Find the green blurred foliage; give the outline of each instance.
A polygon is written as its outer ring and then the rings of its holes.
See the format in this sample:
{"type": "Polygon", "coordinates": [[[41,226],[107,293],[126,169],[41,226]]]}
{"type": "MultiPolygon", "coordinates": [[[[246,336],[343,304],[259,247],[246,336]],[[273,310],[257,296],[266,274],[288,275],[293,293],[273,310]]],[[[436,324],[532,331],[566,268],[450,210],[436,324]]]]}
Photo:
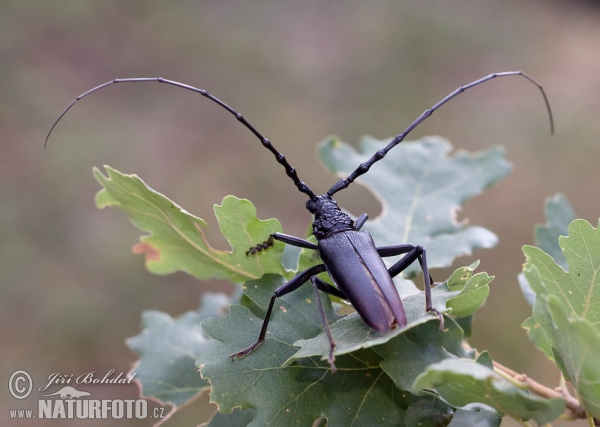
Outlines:
{"type": "MultiPolygon", "coordinates": [[[[580,216],[594,222],[598,216],[596,160],[600,154],[599,134],[600,86],[600,10],[580,2],[492,2],[302,1],[179,1],[167,3],[155,1],[54,2],[6,0],[0,3],[0,214],[0,330],[3,383],[14,370],[27,369],[39,385],[53,372],[126,371],[137,357],[127,349],[123,339],[139,334],[140,312],[154,308],[176,316],[195,307],[201,291],[232,289],[222,282],[203,283],[182,274],[166,277],[152,276],[145,270],[142,256],[130,253],[139,233],[117,212],[96,210],[93,195],[99,190],[90,169],[105,164],[144,177],[149,184],[201,218],[213,218],[212,205],[230,193],[254,201],[260,218],[278,217],[287,233],[302,235],[311,217],[303,208],[304,196],[295,191],[269,153],[229,115],[197,95],[150,83],[113,86],[83,101],[60,123],[44,152],[43,140],[54,119],[77,94],[115,77],[162,76],[206,88],[236,108],[272,140],[316,192],[323,192],[334,181],[315,160],[315,145],[333,132],[349,142],[366,133],[382,139],[396,134],[425,109],[458,86],[494,71],[522,69],[544,84],[556,116],[556,136],[550,140],[544,107],[535,88],[522,79],[497,80],[461,96],[424,123],[411,137],[440,133],[462,149],[479,150],[498,144],[505,145],[515,172],[480,200],[473,200],[460,215],[497,233],[500,245],[459,261],[461,265],[480,258],[481,270],[495,276],[487,306],[478,313],[471,342],[480,349],[489,349],[495,359],[548,385],[554,385],[559,374],[529,342],[520,325],[530,311],[515,280],[524,259],[519,247],[532,242],[533,224],[543,222],[543,198],[559,191],[567,196],[580,216]]],[[[339,195],[340,204],[355,214],[379,212],[377,201],[359,185],[339,195]]],[[[138,393],[134,386],[97,386],[94,397],[131,399],[138,393]]],[[[3,386],[1,413],[36,402],[36,394],[25,401],[12,400],[3,386]]],[[[207,237],[215,247],[226,249],[227,243],[209,230],[207,237]]],[[[149,419],[119,425],[152,425],[149,419]]],[[[86,421],[85,425],[112,425],[104,421],[86,421]]],[[[47,425],[79,425],[58,421],[47,425]]]]}

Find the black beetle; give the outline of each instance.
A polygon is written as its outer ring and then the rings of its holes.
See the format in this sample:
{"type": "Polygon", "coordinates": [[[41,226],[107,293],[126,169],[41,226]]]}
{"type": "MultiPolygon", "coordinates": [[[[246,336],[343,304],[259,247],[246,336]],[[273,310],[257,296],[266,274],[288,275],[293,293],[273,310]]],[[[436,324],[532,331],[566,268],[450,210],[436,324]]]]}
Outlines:
{"type": "Polygon", "coordinates": [[[332,196],[350,185],[355,179],[364,174],[393,148],[402,142],[412,130],[443,105],[466,90],[497,77],[522,76],[537,86],[542,93],[550,119],[551,134],[554,133],[553,117],[547,97],[541,85],[520,70],[499,73],[494,73],[456,89],[429,109],[425,111],[385,147],[374,154],[370,159],[363,163],[346,178],[339,180],[323,195],[317,196],[309,186],[299,179],[296,171],[279,151],[240,114],[223,102],[204,90],[163,78],[136,78],[116,79],[95,87],[76,98],[61,114],[52,126],[46,138],[45,144],[56,125],[72,106],[83,97],[114,83],[155,81],[183,88],[203,95],[227,110],[257,137],[283,167],[298,189],[309,197],[305,207],[314,215],[313,233],[317,240],[316,245],[306,240],[280,233],[274,233],[265,241],[249,249],[245,255],[252,256],[272,246],[276,240],[295,246],[318,251],[323,262],[299,273],[289,281],[274,291],[258,339],[248,347],[230,355],[232,359],[236,357],[243,358],[259,346],[265,339],[267,328],[276,298],[292,292],[309,280],[314,287],[324,329],[330,344],[328,360],[332,370],[335,371],[334,358],[335,345],[321,303],[319,291],[350,301],[367,325],[378,331],[386,332],[396,327],[405,327],[407,323],[405,311],[392,279],[416,260],[420,263],[424,275],[425,311],[437,315],[440,321],[440,330],[443,330],[443,317],[432,305],[430,287],[434,284],[428,270],[425,248],[410,244],[381,247],[376,247],[371,235],[365,231],[359,231],[368,218],[365,213],[355,221],[338,207],[332,196]],[[406,254],[401,259],[389,268],[384,264],[382,257],[406,254]],[[316,274],[327,271],[337,288],[318,278],[316,274]]]}

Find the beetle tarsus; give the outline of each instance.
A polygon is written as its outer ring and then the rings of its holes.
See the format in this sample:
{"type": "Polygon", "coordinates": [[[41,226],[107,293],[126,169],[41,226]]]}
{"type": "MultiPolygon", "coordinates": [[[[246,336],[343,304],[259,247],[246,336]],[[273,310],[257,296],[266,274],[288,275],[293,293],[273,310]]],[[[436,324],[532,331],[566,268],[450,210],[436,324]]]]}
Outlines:
{"type": "Polygon", "coordinates": [[[430,308],[426,310],[427,312],[428,313],[433,314],[438,317],[438,318],[440,322],[439,331],[442,332],[445,330],[445,323],[444,318],[442,313],[435,308],[430,308]]]}
{"type": "Polygon", "coordinates": [[[335,349],[335,345],[330,348],[330,350],[329,355],[327,360],[330,366],[332,373],[335,373],[337,369],[334,363],[335,359],[335,357],[333,354],[335,349]]]}
{"type": "Polygon", "coordinates": [[[248,347],[238,352],[230,354],[229,357],[233,361],[236,356],[240,359],[242,359],[258,347],[262,342],[261,340],[258,340],[248,347]]]}
{"type": "Polygon", "coordinates": [[[261,243],[257,245],[252,247],[247,251],[246,252],[246,256],[248,256],[256,254],[273,246],[274,244],[274,239],[272,234],[268,239],[261,243]]]}

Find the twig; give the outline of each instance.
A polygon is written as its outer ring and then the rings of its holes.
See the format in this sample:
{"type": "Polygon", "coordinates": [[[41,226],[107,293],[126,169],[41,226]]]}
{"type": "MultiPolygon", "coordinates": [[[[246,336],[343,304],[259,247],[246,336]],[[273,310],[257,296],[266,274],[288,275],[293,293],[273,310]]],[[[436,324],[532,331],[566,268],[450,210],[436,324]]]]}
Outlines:
{"type": "Polygon", "coordinates": [[[543,385],[530,378],[525,374],[520,374],[505,366],[493,360],[493,367],[500,373],[507,374],[515,380],[519,384],[514,384],[535,393],[540,396],[547,398],[561,398],[565,400],[567,408],[575,418],[587,418],[587,414],[579,401],[570,394],[566,386],[553,389],[543,385]]]}

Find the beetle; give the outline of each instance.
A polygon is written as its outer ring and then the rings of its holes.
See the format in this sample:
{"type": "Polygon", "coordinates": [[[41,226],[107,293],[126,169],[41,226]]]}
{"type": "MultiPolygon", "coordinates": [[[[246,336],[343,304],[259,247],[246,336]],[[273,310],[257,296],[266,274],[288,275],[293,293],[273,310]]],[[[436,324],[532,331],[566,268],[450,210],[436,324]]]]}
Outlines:
{"type": "Polygon", "coordinates": [[[383,159],[389,151],[402,142],[409,133],[442,106],[466,90],[498,77],[522,76],[538,87],[544,99],[550,120],[551,134],[555,133],[551,108],[543,87],[528,75],[520,71],[510,71],[491,74],[456,89],[417,117],[407,128],[365,162],[360,164],[350,175],[337,181],[324,195],[316,195],[307,184],[299,179],[297,172],[280,152],[239,113],[222,101],[204,90],[179,82],[158,77],[114,79],[87,91],[73,100],[55,121],[46,137],[45,144],[58,123],[75,103],[90,94],[112,84],[128,82],[156,82],[168,84],[198,93],[216,103],[229,112],[258,138],[264,147],[270,151],[300,192],[308,196],[306,207],[314,217],[312,227],[317,245],[304,239],[276,232],[270,235],[267,240],[252,247],[246,252],[246,256],[255,256],[273,246],[276,241],[301,248],[318,251],[322,262],[303,271],[276,289],[272,296],[257,340],[243,349],[228,356],[233,360],[236,356],[241,359],[253,351],[265,340],[267,329],[276,299],[294,291],[304,284],[310,281],[315,291],[319,311],[324,330],[329,342],[328,363],[335,372],[334,355],[336,347],[321,303],[320,291],[349,301],[367,325],[377,331],[385,333],[395,328],[404,328],[407,324],[406,312],[392,279],[415,261],[419,262],[423,273],[425,297],[425,312],[434,314],[440,320],[440,331],[444,329],[444,317],[432,304],[431,289],[434,284],[427,265],[426,251],[421,245],[401,244],[391,246],[377,247],[369,233],[361,230],[367,219],[367,215],[363,214],[354,220],[340,209],[333,198],[334,194],[346,188],[359,177],[368,172],[373,165],[383,159]],[[384,264],[383,257],[405,255],[389,268],[384,264]],[[326,271],[336,286],[331,285],[316,276],[326,271]]]}

